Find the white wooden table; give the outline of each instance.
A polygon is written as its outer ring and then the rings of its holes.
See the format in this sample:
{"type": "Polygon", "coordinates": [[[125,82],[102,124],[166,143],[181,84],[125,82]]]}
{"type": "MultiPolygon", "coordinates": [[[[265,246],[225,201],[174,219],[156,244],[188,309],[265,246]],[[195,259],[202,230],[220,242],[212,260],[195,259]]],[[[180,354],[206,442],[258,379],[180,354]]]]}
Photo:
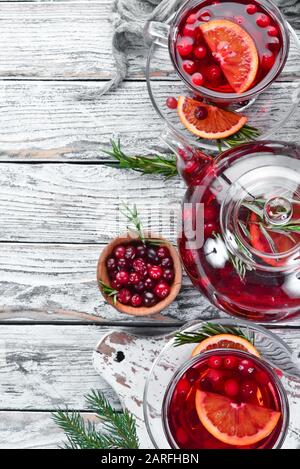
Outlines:
{"type": "MultiPolygon", "coordinates": [[[[159,334],[192,319],[224,316],[195,291],[185,277],[182,291],[175,303],[158,317],[133,319],[120,314],[105,304],[98,290],[95,277],[97,259],[104,245],[115,233],[115,221],[120,201],[136,202],[142,215],[150,207],[172,207],[175,211],[184,192],[184,185],[177,178],[166,182],[157,177],[141,177],[136,173],[123,172],[105,165],[106,158],[101,152],[112,136],[120,136],[126,152],[150,154],[157,150],[166,150],[158,139],[162,124],[149,102],[144,75],[146,51],[141,45],[130,49],[129,76],[120,89],[99,99],[99,90],[113,74],[111,51],[110,0],[72,2],[64,1],[42,2],[0,1],[0,107],[0,383],[0,448],[55,447],[62,439],[62,434],[51,421],[50,412],[58,407],[68,405],[89,415],[83,397],[92,387],[103,390],[118,409],[118,398],[92,367],[92,352],[102,335],[110,329],[124,328],[131,331],[146,325],[159,334]]],[[[300,348],[300,320],[278,326],[278,332],[295,350],[300,348]]],[[[299,112],[277,137],[299,143],[299,112]]],[[[283,87],[289,87],[296,70],[286,70],[280,78],[283,87]]],[[[175,230],[161,230],[165,236],[175,240],[175,230]]],[[[154,230],[164,226],[164,220],[154,221],[154,230]]],[[[161,86],[168,86],[162,77],[161,86]]]]}

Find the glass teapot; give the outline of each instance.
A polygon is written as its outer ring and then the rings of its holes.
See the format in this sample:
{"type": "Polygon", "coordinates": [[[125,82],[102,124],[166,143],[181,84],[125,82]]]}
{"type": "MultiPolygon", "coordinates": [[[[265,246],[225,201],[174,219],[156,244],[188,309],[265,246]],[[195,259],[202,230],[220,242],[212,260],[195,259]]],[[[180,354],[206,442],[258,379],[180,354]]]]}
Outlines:
{"type": "Polygon", "coordinates": [[[188,185],[182,207],[182,228],[178,238],[178,246],[184,266],[193,284],[217,307],[234,315],[256,321],[276,321],[299,315],[300,311],[300,147],[294,144],[271,141],[261,141],[244,144],[224,152],[217,157],[213,158],[188,145],[183,138],[172,130],[167,130],[162,138],[176,154],[178,171],[188,185]]]}

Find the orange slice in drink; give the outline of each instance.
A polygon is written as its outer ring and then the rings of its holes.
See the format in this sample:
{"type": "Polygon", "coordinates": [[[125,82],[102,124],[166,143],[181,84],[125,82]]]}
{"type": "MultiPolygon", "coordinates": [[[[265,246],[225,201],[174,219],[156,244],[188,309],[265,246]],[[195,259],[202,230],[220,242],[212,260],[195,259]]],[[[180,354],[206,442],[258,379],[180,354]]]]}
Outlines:
{"type": "Polygon", "coordinates": [[[205,40],[214,57],[218,62],[228,82],[236,93],[243,93],[251,87],[255,79],[259,64],[259,59],[255,43],[247,31],[237,24],[229,20],[213,20],[202,24],[200,28],[203,34],[205,40]]]}
{"type": "Polygon", "coordinates": [[[260,355],[256,348],[247,340],[242,337],[234,335],[228,334],[220,334],[213,336],[209,337],[198,344],[194,349],[192,353],[192,357],[202,352],[219,348],[232,349],[244,351],[252,354],[256,356],[260,356],[260,355]]]}
{"type": "Polygon", "coordinates": [[[272,433],[278,423],[281,413],[268,408],[246,403],[237,404],[228,397],[213,393],[206,392],[198,390],[196,393],[195,403],[198,416],[201,422],[208,432],[220,441],[233,446],[245,446],[254,445],[272,433]]]}
{"type": "Polygon", "coordinates": [[[209,105],[198,101],[188,97],[180,96],[178,99],[178,105],[177,110],[182,123],[190,132],[202,138],[211,139],[220,139],[225,138],[239,131],[247,122],[247,117],[241,115],[234,112],[224,110],[212,105],[209,105]],[[206,118],[198,119],[197,116],[197,110],[200,108],[205,108],[207,112],[206,118]]]}

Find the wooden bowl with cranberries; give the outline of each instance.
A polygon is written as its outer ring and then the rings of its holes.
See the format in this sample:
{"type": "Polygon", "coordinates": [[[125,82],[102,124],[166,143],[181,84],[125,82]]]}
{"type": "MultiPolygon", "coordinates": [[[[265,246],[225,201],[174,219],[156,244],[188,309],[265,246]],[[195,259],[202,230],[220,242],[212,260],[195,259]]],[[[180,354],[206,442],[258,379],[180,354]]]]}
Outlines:
{"type": "Polygon", "coordinates": [[[161,311],[174,301],[180,290],[182,279],[182,268],[178,253],[174,246],[168,241],[148,233],[145,241],[133,238],[129,233],[116,238],[105,247],[100,256],[97,269],[97,278],[99,287],[105,299],[120,312],[137,316],[151,315],[161,311]]]}

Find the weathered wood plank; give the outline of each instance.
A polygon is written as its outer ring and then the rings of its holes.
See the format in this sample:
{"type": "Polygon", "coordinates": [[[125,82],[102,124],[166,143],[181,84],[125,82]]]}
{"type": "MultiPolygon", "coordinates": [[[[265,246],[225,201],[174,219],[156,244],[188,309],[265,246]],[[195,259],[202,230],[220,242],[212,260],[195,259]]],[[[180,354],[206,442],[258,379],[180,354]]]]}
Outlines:
{"type": "MultiPolygon", "coordinates": [[[[0,77],[4,78],[57,79],[69,80],[74,79],[110,79],[114,73],[114,64],[111,45],[112,27],[110,20],[112,1],[104,0],[103,1],[77,2],[15,2],[0,2],[1,32],[0,77]]],[[[147,50],[144,46],[142,39],[136,39],[136,45],[128,47],[128,77],[132,79],[140,79],[144,77],[147,50]]],[[[171,63],[163,58],[159,58],[153,70],[155,75],[162,77],[172,76],[172,70],[171,63]]],[[[281,79],[291,77],[297,72],[298,68],[295,52],[291,49],[291,57],[284,71],[281,79]]]]}
{"type": "MultiPolygon", "coordinates": [[[[1,104],[0,123],[0,160],[23,160],[27,159],[44,160],[76,161],[77,160],[100,161],[104,159],[101,148],[107,146],[110,138],[120,136],[126,152],[149,154],[157,150],[168,151],[159,138],[163,123],[152,107],[146,88],[146,84],[142,82],[126,82],[116,91],[99,98],[101,84],[93,82],[46,82],[2,81],[0,89],[1,104]]],[[[279,129],[274,137],[299,142],[300,114],[296,113],[287,124],[279,129]]],[[[290,96],[295,88],[295,84],[287,83],[277,83],[273,85],[280,95],[276,104],[282,115],[290,108],[290,96]]],[[[174,82],[171,87],[169,82],[160,82],[155,84],[159,98],[164,101],[165,97],[178,90],[174,82]]],[[[262,109],[258,110],[256,127],[266,128],[266,118],[262,109]]],[[[265,95],[266,103],[273,99],[271,91],[267,91],[265,95]]],[[[268,129],[272,126],[274,119],[271,115],[268,119],[268,129]]]]}

